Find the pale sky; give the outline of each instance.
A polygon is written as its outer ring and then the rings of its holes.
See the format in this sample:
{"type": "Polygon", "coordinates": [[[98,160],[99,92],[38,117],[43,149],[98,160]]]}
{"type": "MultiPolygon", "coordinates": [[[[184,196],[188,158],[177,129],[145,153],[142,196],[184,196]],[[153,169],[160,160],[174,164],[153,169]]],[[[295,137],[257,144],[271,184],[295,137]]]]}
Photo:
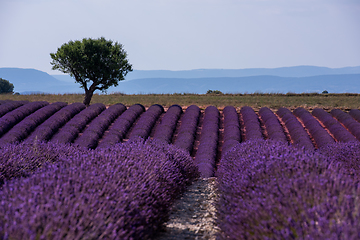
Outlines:
{"type": "Polygon", "coordinates": [[[128,54],[128,58],[134,69],[141,70],[181,70],[217,68],[228,69],[257,68],[269,68],[304,65],[310,65],[336,68],[350,66],[360,66],[360,0],[354,0],[0,0],[0,67],[33,68],[53,74],[62,74],[58,71],[52,71],[50,53],[56,52],[58,47],[71,40],[80,40],[84,38],[96,38],[103,37],[121,43],[128,54]]]}

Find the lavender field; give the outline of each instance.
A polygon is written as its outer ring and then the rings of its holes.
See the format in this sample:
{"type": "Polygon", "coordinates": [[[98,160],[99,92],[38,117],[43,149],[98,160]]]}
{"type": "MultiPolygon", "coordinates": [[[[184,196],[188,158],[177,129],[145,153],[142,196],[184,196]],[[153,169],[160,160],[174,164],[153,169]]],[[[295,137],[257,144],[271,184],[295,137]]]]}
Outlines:
{"type": "Polygon", "coordinates": [[[170,207],[195,179],[216,177],[219,197],[216,222],[220,229],[217,238],[222,239],[360,239],[360,190],[359,186],[360,126],[360,110],[288,108],[271,109],[264,107],[257,109],[247,106],[239,108],[228,106],[222,109],[212,106],[201,109],[195,105],[184,107],[175,104],[168,108],[155,104],[147,108],[138,103],[128,107],[120,103],[109,106],[99,103],[93,104],[86,108],[82,103],[9,101],[0,101],[0,239],[154,239],[167,218],[170,207]]]}

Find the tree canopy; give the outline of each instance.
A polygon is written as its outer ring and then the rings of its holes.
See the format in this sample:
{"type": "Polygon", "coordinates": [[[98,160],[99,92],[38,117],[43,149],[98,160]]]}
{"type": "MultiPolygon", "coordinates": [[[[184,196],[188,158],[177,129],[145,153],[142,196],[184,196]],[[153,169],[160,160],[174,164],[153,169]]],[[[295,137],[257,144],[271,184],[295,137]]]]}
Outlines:
{"type": "Polygon", "coordinates": [[[64,44],[59,48],[58,48],[56,53],[50,53],[52,60],[51,64],[53,70],[58,70],[71,75],[69,76],[74,77],[76,82],[80,83],[80,87],[85,90],[85,95],[84,104],[89,105],[94,92],[97,90],[104,92],[111,86],[117,86],[119,81],[122,81],[128,72],[132,71],[132,66],[127,59],[127,54],[120,43],[111,41],[102,37],[97,39],[85,38],[80,41],[78,40],[69,42],[64,44]]]}
{"type": "Polygon", "coordinates": [[[12,93],[14,89],[14,85],[7,80],[0,78],[0,94],[5,93],[12,93]]]}

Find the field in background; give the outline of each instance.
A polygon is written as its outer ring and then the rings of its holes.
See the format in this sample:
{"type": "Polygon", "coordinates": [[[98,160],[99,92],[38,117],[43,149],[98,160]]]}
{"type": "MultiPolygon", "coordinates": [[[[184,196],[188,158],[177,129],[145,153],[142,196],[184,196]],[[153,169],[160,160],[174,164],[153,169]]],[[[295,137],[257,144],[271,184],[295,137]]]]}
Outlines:
{"type": "MultiPolygon", "coordinates": [[[[121,103],[128,106],[139,103],[146,107],[149,107],[154,104],[159,104],[167,108],[174,104],[177,104],[184,107],[191,105],[196,105],[203,109],[207,106],[213,105],[220,109],[229,105],[238,108],[244,106],[250,106],[256,109],[263,107],[276,108],[285,107],[290,108],[303,107],[309,109],[316,107],[327,109],[338,108],[345,110],[352,109],[360,107],[360,94],[352,94],[348,93],[340,94],[322,94],[314,93],[294,94],[290,93],[286,94],[264,94],[260,93],[250,94],[204,94],[200,95],[196,94],[159,94],[137,95],[128,95],[120,94],[95,94],[92,99],[91,104],[96,103],[102,103],[106,105],[112,105],[116,103],[121,103]]],[[[60,101],[70,104],[76,102],[83,102],[84,94],[58,94],[60,95],[48,94],[16,95],[0,94],[0,100],[17,100],[40,101],[46,101],[50,103],[60,101]]]]}

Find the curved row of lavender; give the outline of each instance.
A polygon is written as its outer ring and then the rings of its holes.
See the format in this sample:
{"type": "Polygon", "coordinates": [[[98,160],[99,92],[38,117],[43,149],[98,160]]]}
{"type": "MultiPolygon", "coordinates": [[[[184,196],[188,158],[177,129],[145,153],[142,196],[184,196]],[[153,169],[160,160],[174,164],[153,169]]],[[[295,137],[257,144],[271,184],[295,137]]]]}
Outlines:
{"type": "Polygon", "coordinates": [[[360,153],[360,143],[356,142],[331,144],[319,151],[313,152],[306,152],[287,144],[270,140],[258,140],[256,141],[247,141],[238,145],[227,153],[221,160],[217,173],[218,189],[220,196],[217,206],[217,221],[220,231],[217,239],[360,239],[360,214],[359,209],[360,183],[359,179],[360,153]]]}
{"type": "Polygon", "coordinates": [[[48,141],[54,134],[60,128],[65,124],[72,118],[81,111],[85,109],[85,105],[82,103],[73,103],[71,104],[66,106],[61,109],[50,117],[34,130],[26,140],[27,141],[37,141],[35,140],[44,141],[48,141]]]}
{"type": "Polygon", "coordinates": [[[269,139],[285,143],[289,142],[288,141],[284,132],[284,130],[279,121],[277,117],[270,109],[266,107],[261,107],[263,108],[259,109],[259,114],[265,126],[267,134],[269,139]]]}
{"type": "Polygon", "coordinates": [[[1,117],[7,113],[29,102],[27,101],[4,101],[4,102],[0,104],[0,117],[1,117]]]}
{"type": "Polygon", "coordinates": [[[43,107],[49,104],[48,102],[42,101],[36,101],[38,102],[33,102],[26,104],[23,105],[5,114],[0,118],[0,137],[6,133],[8,131],[15,125],[18,123],[30,114],[43,107]]]}
{"type": "Polygon", "coordinates": [[[56,102],[49,105],[43,107],[31,114],[26,117],[12,128],[0,138],[0,145],[11,143],[19,142],[25,139],[38,125],[42,123],[56,112],[68,104],[64,102],[56,102]]]}
{"type": "Polygon", "coordinates": [[[73,143],[81,147],[89,148],[93,149],[97,147],[98,142],[99,138],[101,138],[112,122],[126,110],[126,106],[120,103],[112,105],[102,112],[94,119],[90,122],[88,126],[82,133],[73,143]]]}
{"type": "Polygon", "coordinates": [[[328,129],[338,142],[346,142],[357,141],[355,137],[340,124],[337,120],[333,118],[331,114],[327,112],[324,109],[317,108],[313,109],[312,114],[313,115],[322,122],[324,126],[328,129]]]}
{"type": "Polygon", "coordinates": [[[5,181],[0,190],[0,239],[7,239],[152,239],[168,217],[169,208],[174,201],[184,190],[186,186],[199,176],[197,169],[188,153],[164,142],[153,140],[134,139],[130,142],[117,144],[112,147],[92,150],[77,147],[73,145],[49,142],[24,142],[17,145],[9,144],[0,148],[3,153],[2,159],[10,165],[15,162],[20,166],[26,166],[16,175],[23,177],[5,181]],[[42,168],[37,168],[40,163],[42,168]]]}
{"type": "Polygon", "coordinates": [[[299,107],[300,108],[297,108],[293,111],[294,115],[298,117],[303,123],[313,138],[318,148],[322,148],[325,147],[330,144],[334,143],[335,141],[330,135],[320,124],[313,116],[312,114],[303,108],[299,107]]]}
{"type": "Polygon", "coordinates": [[[298,148],[304,148],[305,150],[312,151],[315,149],[313,144],[308,134],[296,117],[289,109],[285,108],[279,108],[277,112],[277,115],[281,118],[290,134],[293,145],[298,148]]]}
{"type": "Polygon", "coordinates": [[[339,109],[332,109],[330,112],[330,114],[338,120],[341,124],[345,126],[348,131],[354,136],[355,136],[357,140],[360,140],[360,123],[347,113],[346,113],[339,109]]]}
{"type": "Polygon", "coordinates": [[[154,104],[148,108],[148,110],[141,115],[138,121],[130,133],[129,138],[130,141],[139,137],[146,139],[150,134],[152,129],[160,115],[164,112],[164,108],[160,105],[158,104],[154,104]]]}
{"type": "Polygon", "coordinates": [[[183,112],[181,107],[178,105],[172,105],[166,112],[164,116],[162,118],[160,123],[155,130],[154,137],[152,138],[163,141],[167,143],[171,143],[174,131],[175,131],[177,124],[178,121],[180,117],[183,112]]]}
{"type": "Polygon", "coordinates": [[[349,111],[349,115],[353,117],[356,121],[360,122],[360,110],[358,109],[352,109],[349,111]]]}
{"type": "Polygon", "coordinates": [[[120,142],[124,139],[130,128],[138,117],[145,111],[145,107],[143,105],[139,104],[135,104],[131,106],[115,120],[113,124],[107,133],[105,133],[103,137],[100,141],[98,147],[108,147],[120,142]]]}
{"type": "Polygon", "coordinates": [[[241,136],[240,125],[239,116],[236,110],[233,106],[227,106],[223,109],[224,121],[224,133],[222,149],[222,155],[223,155],[229,150],[241,141],[241,136]]]}
{"type": "Polygon", "coordinates": [[[105,105],[101,103],[95,103],[83,110],[68,121],[58,132],[54,134],[50,141],[54,142],[65,143],[71,143],[77,138],[79,133],[81,133],[88,123],[90,122],[96,117],[103,111],[106,109],[105,105]]]}
{"type": "Polygon", "coordinates": [[[198,149],[197,149],[194,161],[197,166],[202,177],[206,178],[214,176],[217,152],[219,129],[219,110],[214,106],[208,106],[205,110],[205,115],[203,121],[199,143],[198,149]]]}
{"type": "Polygon", "coordinates": [[[240,114],[241,114],[245,129],[245,141],[251,140],[262,139],[263,139],[262,130],[261,132],[260,122],[258,117],[254,110],[250,107],[249,106],[245,106],[240,109],[240,114]]]}
{"type": "Polygon", "coordinates": [[[180,125],[178,133],[174,143],[175,146],[185,150],[190,153],[192,152],[196,133],[200,115],[200,111],[199,107],[195,105],[190,105],[186,110],[181,119],[181,125],[180,125]]]}

